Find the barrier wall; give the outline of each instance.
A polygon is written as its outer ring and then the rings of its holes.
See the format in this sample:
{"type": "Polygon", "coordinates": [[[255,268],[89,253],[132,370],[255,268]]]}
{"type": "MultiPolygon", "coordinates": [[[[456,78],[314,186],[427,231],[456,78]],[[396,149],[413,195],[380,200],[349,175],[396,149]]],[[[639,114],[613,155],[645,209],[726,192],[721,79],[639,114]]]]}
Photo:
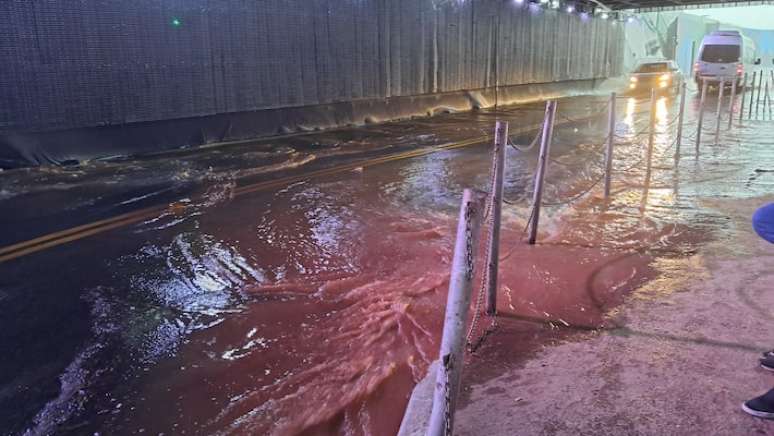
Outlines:
{"type": "MultiPolygon", "coordinates": [[[[622,24],[498,0],[164,0],[83,0],[76,2],[41,0],[10,0],[0,2],[0,52],[4,61],[0,73],[0,146],[24,147],[14,140],[16,133],[109,126],[274,109],[453,92],[503,86],[601,78],[620,74],[625,30],[622,24]]],[[[158,144],[173,147],[185,144],[158,144]]]]}

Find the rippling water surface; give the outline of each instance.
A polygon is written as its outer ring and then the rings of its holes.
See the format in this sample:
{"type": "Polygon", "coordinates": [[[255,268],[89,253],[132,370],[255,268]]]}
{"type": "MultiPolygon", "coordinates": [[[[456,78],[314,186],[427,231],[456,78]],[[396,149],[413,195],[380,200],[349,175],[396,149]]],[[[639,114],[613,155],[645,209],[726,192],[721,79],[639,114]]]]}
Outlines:
{"type": "MultiPolygon", "coordinates": [[[[496,116],[511,122],[511,129],[540,122],[543,107],[534,105],[493,112],[455,114],[359,129],[310,134],[224,148],[137,160],[97,162],[79,168],[18,170],[1,174],[0,202],[16,211],[3,219],[2,246],[151,204],[173,204],[162,212],[134,224],[0,264],[0,299],[5,307],[0,344],[9,357],[0,364],[0,423],[11,434],[163,433],[170,434],[395,434],[411,389],[437,354],[458,203],[463,187],[487,188],[491,147],[479,145],[366,167],[351,166],[345,171],[248,192],[243,187],[302,170],[313,170],[388,153],[444,144],[490,133],[496,116]]],[[[774,179],[773,129],[770,121],[735,120],[730,132],[724,123],[716,145],[714,110],[707,110],[703,143],[697,156],[694,144],[697,98],[690,96],[680,159],[675,161],[676,100],[668,96],[657,100],[652,163],[647,166],[648,99],[622,98],[618,101],[613,199],[607,203],[600,198],[606,101],[600,98],[562,99],[541,220],[541,244],[534,248],[522,244],[523,230],[529,214],[536,149],[524,153],[509,147],[506,179],[501,284],[502,327],[492,337],[489,352],[504,358],[524,351],[526,345],[547,340],[545,325],[605,326],[607,312],[652,275],[654,258],[690,256],[706,241],[722,236],[728,220],[701,205],[706,198],[753,197],[769,192],[774,179]],[[598,114],[591,122],[579,119],[598,114]]],[[[535,137],[532,131],[514,135],[513,141],[526,146],[535,137]]]]}

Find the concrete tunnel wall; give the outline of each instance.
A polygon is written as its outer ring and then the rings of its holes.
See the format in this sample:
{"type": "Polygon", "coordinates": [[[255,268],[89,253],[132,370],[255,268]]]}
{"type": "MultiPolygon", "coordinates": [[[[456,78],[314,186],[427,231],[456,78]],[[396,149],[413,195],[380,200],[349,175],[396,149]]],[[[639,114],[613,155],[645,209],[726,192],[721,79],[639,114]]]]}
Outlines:
{"type": "Polygon", "coordinates": [[[625,27],[617,22],[594,19],[505,0],[134,0],[84,0],[77,2],[33,0],[0,1],[0,49],[4,64],[0,71],[0,162],[25,161],[33,164],[94,156],[143,152],[315,128],[363,122],[371,111],[373,121],[398,117],[430,108],[444,105],[445,94],[522,85],[587,81],[621,74],[625,27]],[[383,110],[390,102],[401,109],[383,110]]]}

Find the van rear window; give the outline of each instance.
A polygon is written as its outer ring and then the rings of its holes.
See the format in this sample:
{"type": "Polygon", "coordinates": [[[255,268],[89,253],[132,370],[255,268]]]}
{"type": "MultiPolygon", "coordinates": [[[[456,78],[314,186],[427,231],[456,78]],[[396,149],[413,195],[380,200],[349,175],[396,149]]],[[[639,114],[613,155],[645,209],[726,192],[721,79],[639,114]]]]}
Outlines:
{"type": "Polygon", "coordinates": [[[705,45],[702,52],[701,60],[705,62],[716,63],[730,63],[739,61],[740,57],[740,46],[736,45],[705,45]]]}

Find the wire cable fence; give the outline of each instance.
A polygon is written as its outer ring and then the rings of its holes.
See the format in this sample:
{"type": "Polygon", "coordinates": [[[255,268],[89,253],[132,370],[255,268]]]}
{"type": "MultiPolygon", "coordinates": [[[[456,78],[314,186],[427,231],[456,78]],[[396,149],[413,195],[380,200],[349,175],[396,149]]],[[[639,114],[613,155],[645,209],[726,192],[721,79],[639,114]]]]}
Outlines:
{"type": "Polygon", "coordinates": [[[522,152],[527,152],[534,148],[534,147],[540,140],[542,135],[542,131],[538,129],[538,132],[531,143],[527,146],[519,145],[512,141],[511,137],[507,137],[508,145],[509,145],[516,150],[522,152]]]}
{"type": "Polygon", "coordinates": [[[577,119],[570,117],[567,115],[562,113],[558,113],[559,117],[564,120],[571,123],[580,123],[588,121],[590,119],[594,119],[599,117],[607,113],[608,108],[607,107],[607,102],[603,103],[600,109],[592,111],[590,115],[589,115],[584,119],[577,119]]]}
{"type": "MultiPolygon", "coordinates": [[[[484,301],[491,305],[491,286],[497,287],[497,265],[507,260],[523,246],[525,236],[529,233],[529,243],[533,243],[539,221],[541,207],[565,207],[583,200],[605,180],[605,204],[608,205],[608,185],[613,174],[627,174],[646,171],[648,181],[655,162],[671,159],[675,162],[671,167],[654,167],[659,170],[676,168],[680,156],[678,144],[695,139],[691,134],[683,135],[683,105],[679,115],[661,124],[661,132],[656,132],[654,112],[655,99],[651,99],[651,121],[648,128],[638,133],[635,138],[647,136],[647,147],[640,141],[617,134],[614,112],[617,98],[613,93],[610,100],[609,130],[601,140],[592,142],[589,146],[576,148],[569,161],[551,157],[549,152],[552,140],[556,113],[556,102],[548,102],[541,130],[537,132],[529,144],[519,144],[506,133],[501,133],[501,121],[497,123],[487,191],[465,190],[458,223],[440,355],[436,368],[433,398],[427,435],[452,435],[456,397],[459,390],[464,353],[476,353],[498,328],[497,313],[484,310],[484,301]],[[522,191],[524,195],[517,200],[505,198],[503,173],[505,165],[504,148],[509,147],[523,154],[534,149],[539,142],[540,150],[531,185],[528,181],[522,191]],[[503,256],[499,255],[499,246],[500,204],[515,206],[526,204],[529,212],[525,219],[525,225],[516,243],[503,256]],[[562,168],[562,175],[579,175],[590,182],[579,189],[575,186],[568,189],[553,184],[554,199],[544,200],[542,196],[545,180],[545,171],[549,163],[562,168]],[[663,148],[657,150],[653,140],[655,135],[666,135],[676,123],[679,127],[678,134],[663,148]],[[640,151],[640,157],[630,162],[631,151],[640,151]],[[624,151],[624,157],[616,160],[613,150],[624,151]],[[466,319],[472,310],[472,317],[469,324],[466,319]],[[486,316],[489,320],[488,325],[482,323],[486,316]],[[478,279],[475,290],[474,278],[478,279]]],[[[575,121],[571,117],[561,116],[564,121],[575,121]]]]}

